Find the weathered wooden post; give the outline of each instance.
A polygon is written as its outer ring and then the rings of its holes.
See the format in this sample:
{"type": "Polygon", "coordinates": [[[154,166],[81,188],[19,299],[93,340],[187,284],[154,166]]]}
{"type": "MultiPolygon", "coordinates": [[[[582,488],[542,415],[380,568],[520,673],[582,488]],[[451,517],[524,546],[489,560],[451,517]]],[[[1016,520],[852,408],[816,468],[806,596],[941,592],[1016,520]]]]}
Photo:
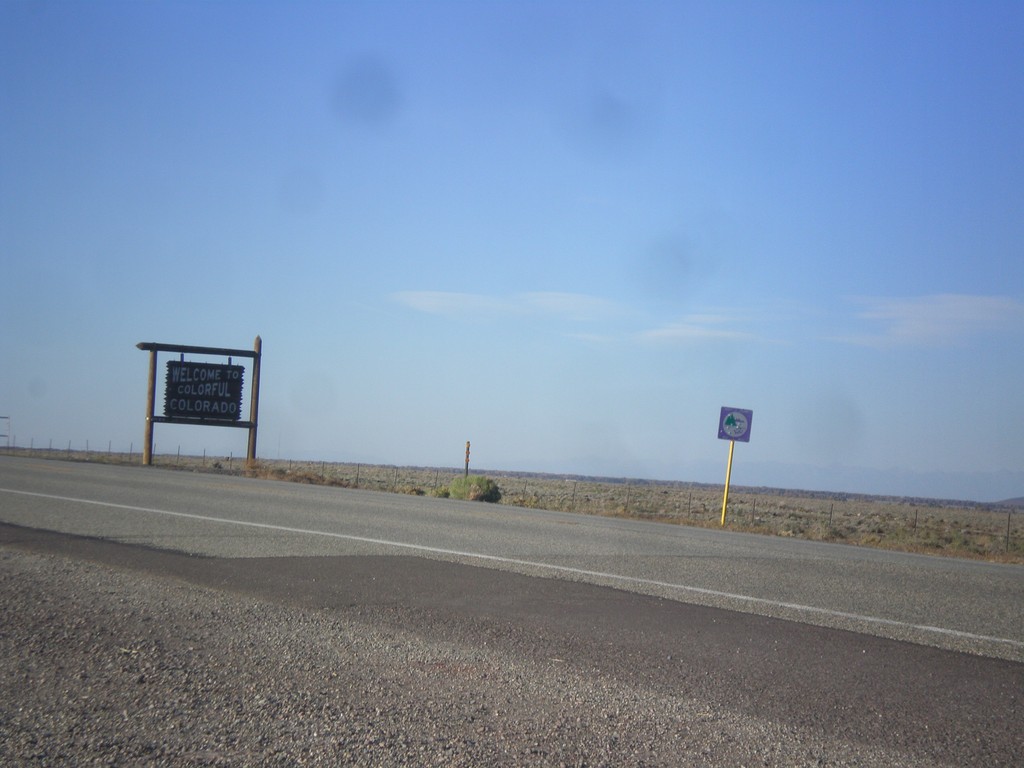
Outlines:
{"type": "Polygon", "coordinates": [[[260,335],[255,337],[254,348],[250,416],[247,459],[247,468],[254,469],[256,460],[258,412],[262,343],[260,335]]]}

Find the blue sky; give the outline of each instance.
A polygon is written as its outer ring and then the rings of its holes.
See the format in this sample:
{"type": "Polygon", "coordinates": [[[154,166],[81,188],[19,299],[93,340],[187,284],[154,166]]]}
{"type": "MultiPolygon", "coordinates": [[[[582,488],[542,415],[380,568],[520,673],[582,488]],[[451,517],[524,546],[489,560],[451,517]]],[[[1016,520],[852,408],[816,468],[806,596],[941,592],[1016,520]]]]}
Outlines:
{"type": "MultiPolygon", "coordinates": [[[[7,2],[0,5],[0,357],[0,408],[19,444],[128,448],[142,443],[148,356],[134,347],[140,341],[244,348],[262,336],[261,456],[458,467],[468,438],[474,467],[723,482],[728,443],[716,439],[719,408],[726,405],[754,410],[751,442],[737,445],[732,483],[987,500],[1024,495],[1024,6],[1019,3],[558,2],[210,3],[7,2]]],[[[157,425],[157,450],[245,455],[244,430],[157,425]]]]}

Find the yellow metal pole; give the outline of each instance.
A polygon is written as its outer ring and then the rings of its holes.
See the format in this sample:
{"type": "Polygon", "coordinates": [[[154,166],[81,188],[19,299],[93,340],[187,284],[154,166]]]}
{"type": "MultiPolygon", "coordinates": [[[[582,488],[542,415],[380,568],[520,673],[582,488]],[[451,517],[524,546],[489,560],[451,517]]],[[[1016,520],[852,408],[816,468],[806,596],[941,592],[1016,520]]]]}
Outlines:
{"type": "Polygon", "coordinates": [[[725,525],[727,505],[728,499],[732,465],[733,459],[733,452],[735,444],[735,441],[730,441],[730,445],[728,459],[725,486],[723,498],[721,521],[721,526],[725,525]]]}

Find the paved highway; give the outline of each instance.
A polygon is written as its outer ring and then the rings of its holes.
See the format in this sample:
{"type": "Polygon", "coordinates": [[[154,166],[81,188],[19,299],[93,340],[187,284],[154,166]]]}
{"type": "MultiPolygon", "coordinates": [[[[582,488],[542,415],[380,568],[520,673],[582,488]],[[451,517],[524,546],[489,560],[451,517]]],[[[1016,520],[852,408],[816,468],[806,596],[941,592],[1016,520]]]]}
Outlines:
{"type": "Polygon", "coordinates": [[[2,457],[0,461],[0,522],[193,554],[225,558],[360,555],[404,555],[605,586],[643,594],[1019,661],[1024,659],[1024,567],[889,552],[804,541],[465,502],[155,469],[2,457]]]}
{"type": "Polygon", "coordinates": [[[271,763],[267,749],[314,765],[699,765],[1016,766],[1024,750],[1024,568],[561,513],[154,469],[0,457],[0,762],[105,760],[126,765],[158,752],[169,765],[202,759],[227,764],[271,763]]]}

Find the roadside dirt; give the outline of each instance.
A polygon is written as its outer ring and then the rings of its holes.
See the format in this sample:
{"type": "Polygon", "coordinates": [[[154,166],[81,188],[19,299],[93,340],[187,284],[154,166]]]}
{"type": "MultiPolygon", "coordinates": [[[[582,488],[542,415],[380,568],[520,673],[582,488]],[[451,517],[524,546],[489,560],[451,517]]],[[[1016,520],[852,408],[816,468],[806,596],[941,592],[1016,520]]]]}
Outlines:
{"type": "Polygon", "coordinates": [[[196,765],[723,765],[847,765],[851,766],[1016,765],[1024,742],[1024,665],[647,597],[595,586],[542,579],[408,557],[208,559],[0,525],[0,762],[11,765],[116,764],[196,765]]]}

